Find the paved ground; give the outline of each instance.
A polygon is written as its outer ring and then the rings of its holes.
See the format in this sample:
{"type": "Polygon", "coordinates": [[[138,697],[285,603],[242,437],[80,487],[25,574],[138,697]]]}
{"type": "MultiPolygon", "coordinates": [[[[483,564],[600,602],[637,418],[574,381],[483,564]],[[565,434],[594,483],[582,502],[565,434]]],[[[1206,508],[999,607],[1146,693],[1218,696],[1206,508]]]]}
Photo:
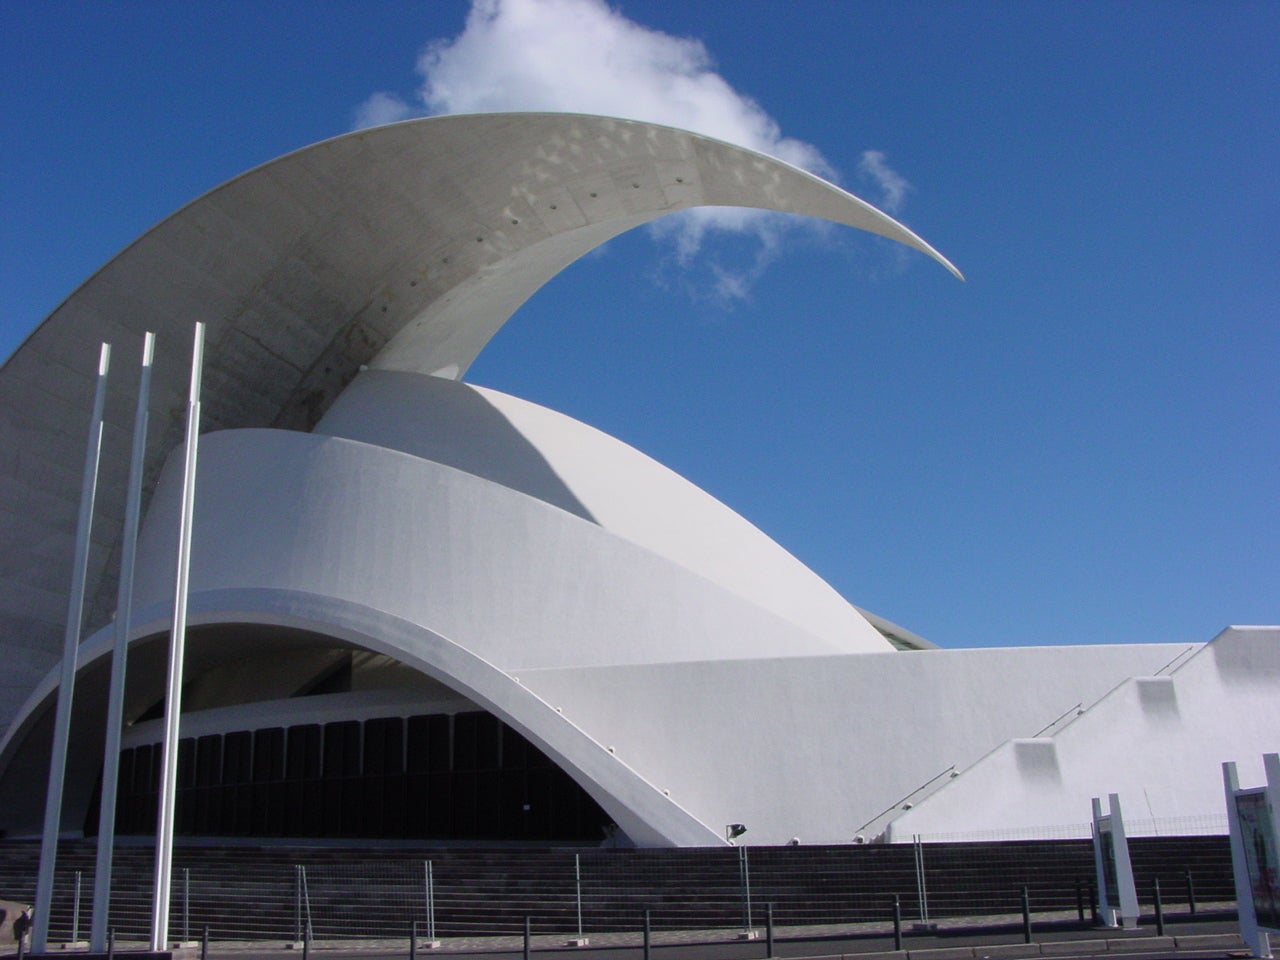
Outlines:
{"type": "MultiPolygon", "coordinates": [[[[744,939],[737,930],[657,931],[651,936],[650,955],[654,960],[754,960],[771,956],[791,960],[828,960],[1012,960],[1092,958],[1118,953],[1126,960],[1217,960],[1248,955],[1239,939],[1234,915],[1220,911],[1193,917],[1170,917],[1162,937],[1151,923],[1135,930],[1101,929],[1079,923],[1075,913],[1039,914],[1033,919],[1031,944],[1026,943],[1020,915],[942,920],[935,931],[917,931],[904,924],[903,951],[896,951],[891,923],[777,928],[771,954],[763,927],[755,928],[756,939],[744,939]]],[[[644,960],[643,934],[637,932],[589,934],[587,946],[570,947],[564,934],[533,936],[530,950],[541,960],[644,960]]],[[[419,941],[417,960],[443,955],[455,960],[511,960],[524,954],[523,936],[446,938],[434,949],[419,941]]],[[[407,960],[410,950],[408,936],[401,940],[324,940],[311,943],[307,952],[317,960],[407,960]]],[[[213,941],[209,948],[209,960],[302,960],[303,949],[276,941],[213,941]]],[[[90,960],[90,955],[74,948],[57,950],[49,956],[90,960]]],[[[199,960],[198,946],[175,951],[174,960],[199,960]]],[[[143,944],[120,943],[116,952],[123,954],[144,950],[143,944]]],[[[14,956],[7,944],[3,955],[14,956]]]]}

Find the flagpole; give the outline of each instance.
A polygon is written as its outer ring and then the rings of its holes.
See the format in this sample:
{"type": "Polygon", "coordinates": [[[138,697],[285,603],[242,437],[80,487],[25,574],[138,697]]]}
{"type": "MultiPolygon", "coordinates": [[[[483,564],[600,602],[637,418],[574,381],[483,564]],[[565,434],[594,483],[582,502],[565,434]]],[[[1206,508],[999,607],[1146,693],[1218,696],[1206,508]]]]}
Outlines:
{"type": "Polygon", "coordinates": [[[102,343],[94,400],[86,449],[73,561],[72,578],[65,629],[63,657],[57,696],[54,728],[34,910],[35,914],[31,938],[31,953],[46,953],[65,773],[77,660],[82,621],[89,548],[103,429],[103,412],[111,349],[110,344],[102,343]]]}
{"type": "Polygon", "coordinates": [[[111,676],[106,724],[101,796],[90,941],[90,951],[102,953],[107,947],[115,822],[128,640],[131,624],[132,594],[148,416],[149,395],[154,348],[154,333],[146,332],[144,339],[124,521],[111,676]]]}
{"type": "Polygon", "coordinates": [[[178,739],[181,702],[191,541],[200,404],[200,393],[205,325],[198,322],[195,326],[187,420],[178,552],[165,705],[165,721],[156,844],[155,882],[151,950],[158,952],[164,950],[168,935],[174,818],[176,800],[178,739]]]}

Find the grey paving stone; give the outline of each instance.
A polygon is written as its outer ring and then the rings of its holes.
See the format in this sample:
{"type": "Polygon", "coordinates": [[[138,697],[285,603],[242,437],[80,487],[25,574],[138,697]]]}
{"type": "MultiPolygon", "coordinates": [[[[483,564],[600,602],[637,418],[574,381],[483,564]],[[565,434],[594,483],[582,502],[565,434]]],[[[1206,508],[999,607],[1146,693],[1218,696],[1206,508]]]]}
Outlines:
{"type": "Polygon", "coordinates": [[[1129,939],[1111,939],[1107,940],[1109,952],[1136,952],[1166,950],[1175,949],[1175,941],[1173,937],[1166,936],[1164,937],[1136,937],[1129,939]]]}
{"type": "Polygon", "coordinates": [[[1104,939],[1094,940],[1073,940],[1046,942],[1040,944],[1042,956],[1078,955],[1083,954],[1102,954],[1108,952],[1108,941],[1104,939]]]}

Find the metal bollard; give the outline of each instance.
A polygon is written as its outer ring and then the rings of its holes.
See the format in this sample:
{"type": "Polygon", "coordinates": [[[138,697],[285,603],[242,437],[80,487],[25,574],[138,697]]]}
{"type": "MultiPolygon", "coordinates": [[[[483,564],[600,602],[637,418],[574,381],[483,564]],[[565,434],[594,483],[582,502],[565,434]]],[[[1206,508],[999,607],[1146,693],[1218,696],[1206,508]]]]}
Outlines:
{"type": "Polygon", "coordinates": [[[309,960],[311,944],[311,938],[312,932],[310,922],[305,927],[303,933],[303,960],[309,960]]]}
{"type": "Polygon", "coordinates": [[[410,943],[409,956],[411,960],[416,960],[416,948],[418,924],[415,920],[411,922],[410,943]]]}
{"type": "Polygon", "coordinates": [[[1157,935],[1164,936],[1165,931],[1165,927],[1161,896],[1159,879],[1155,878],[1153,882],[1154,894],[1154,906],[1157,935]]]}
{"type": "Polygon", "coordinates": [[[18,938],[17,948],[17,952],[16,954],[17,960],[24,960],[26,948],[27,936],[25,934],[18,938]]]}
{"type": "Polygon", "coordinates": [[[1023,924],[1024,943],[1028,944],[1032,943],[1031,918],[1028,886],[1022,886],[1021,900],[1023,924]]]}
{"type": "Polygon", "coordinates": [[[107,939],[107,956],[108,960],[113,960],[115,952],[115,933],[114,928],[109,928],[107,939]]]}
{"type": "Polygon", "coordinates": [[[643,960],[651,960],[651,911],[645,908],[643,923],[643,960]]]}
{"type": "Polygon", "coordinates": [[[900,952],[903,948],[901,909],[900,896],[895,894],[893,905],[894,950],[900,952]]]}
{"type": "Polygon", "coordinates": [[[200,960],[208,960],[210,932],[208,925],[204,925],[202,933],[200,960]]]}
{"type": "Polygon", "coordinates": [[[770,958],[774,957],[774,906],[771,902],[766,905],[766,957],[770,958]]]}
{"type": "Polygon", "coordinates": [[[1190,915],[1195,916],[1197,908],[1195,894],[1195,890],[1192,872],[1188,869],[1185,873],[1187,902],[1190,915]]]}
{"type": "Polygon", "coordinates": [[[524,922],[523,953],[524,960],[529,960],[531,953],[531,917],[526,914],[524,922]]]}
{"type": "Polygon", "coordinates": [[[1075,887],[1078,921],[1083,922],[1085,918],[1083,894],[1083,885],[1080,880],[1076,880],[1075,887]]]}

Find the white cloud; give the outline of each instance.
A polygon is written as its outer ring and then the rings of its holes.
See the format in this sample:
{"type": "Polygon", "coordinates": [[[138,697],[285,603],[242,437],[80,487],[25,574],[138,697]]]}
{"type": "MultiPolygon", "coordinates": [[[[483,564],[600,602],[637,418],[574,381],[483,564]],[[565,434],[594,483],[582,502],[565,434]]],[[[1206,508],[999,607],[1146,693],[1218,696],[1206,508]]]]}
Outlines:
{"type": "Polygon", "coordinates": [[[897,214],[901,209],[907,193],[912,188],[907,180],[887,165],[885,154],[880,151],[868,150],[863,152],[859,167],[859,173],[863,179],[874,185],[881,194],[880,204],[888,214],[897,214]]]}
{"type": "MultiPolygon", "coordinates": [[[[416,64],[423,81],[412,102],[384,92],[373,94],[358,110],[358,126],[362,127],[418,115],[534,110],[577,112],[623,117],[680,127],[770,154],[821,175],[832,176],[832,169],[814,146],[782,135],[778,125],[755,100],[736,90],[716,70],[711,56],[700,40],[673,36],[634,23],[602,0],[474,0],[463,31],[457,37],[430,42],[416,64]]],[[[758,238],[759,252],[748,267],[735,272],[712,266],[713,286],[728,300],[741,299],[774,253],[781,218],[754,211],[702,208],[664,219],[655,229],[655,235],[673,240],[675,262],[688,267],[710,232],[721,231],[758,238]]]]}
{"type": "Polygon", "coordinates": [[[396,122],[421,114],[416,109],[394,94],[380,91],[373,94],[357,109],[355,117],[355,129],[361,129],[396,122]]]}
{"type": "Polygon", "coordinates": [[[419,94],[429,114],[525,110],[569,111],[623,117],[680,127],[762,151],[818,173],[829,169],[818,151],[809,144],[782,136],[777,124],[754,100],[734,90],[717,72],[706,48],[696,39],[676,37],[635,24],[600,0],[474,0],[465,29],[456,39],[431,43],[419,59],[418,69],[424,80],[419,94]]]}

